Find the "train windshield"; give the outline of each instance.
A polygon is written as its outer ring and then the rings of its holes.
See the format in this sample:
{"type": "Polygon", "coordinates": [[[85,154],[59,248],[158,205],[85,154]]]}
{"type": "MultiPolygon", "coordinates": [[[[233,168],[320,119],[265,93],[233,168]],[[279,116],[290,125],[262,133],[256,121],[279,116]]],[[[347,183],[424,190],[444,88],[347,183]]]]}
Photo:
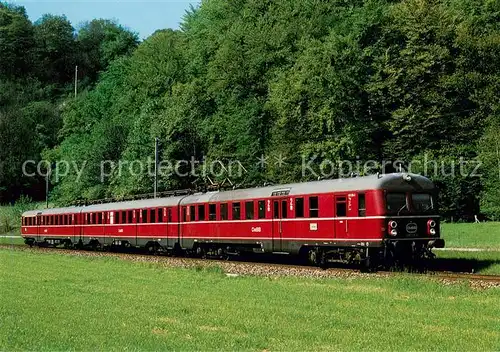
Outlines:
{"type": "Polygon", "coordinates": [[[415,212],[427,212],[433,210],[434,210],[434,204],[432,196],[430,194],[422,193],[415,193],[417,194],[412,194],[412,206],[415,212]]]}
{"type": "Polygon", "coordinates": [[[408,208],[406,194],[404,193],[388,193],[386,196],[386,205],[387,211],[391,213],[395,213],[408,212],[408,208]]]}

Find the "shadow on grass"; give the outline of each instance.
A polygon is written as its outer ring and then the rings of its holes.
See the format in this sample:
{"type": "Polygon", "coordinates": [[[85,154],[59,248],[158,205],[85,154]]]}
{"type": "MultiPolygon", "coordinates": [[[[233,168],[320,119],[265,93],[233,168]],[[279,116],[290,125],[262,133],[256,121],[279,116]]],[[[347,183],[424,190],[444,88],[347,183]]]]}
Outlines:
{"type": "Polygon", "coordinates": [[[436,258],[430,263],[429,270],[435,271],[458,272],[463,272],[476,273],[483,272],[488,269],[494,266],[500,266],[500,259],[489,259],[467,258],[436,258]]]}

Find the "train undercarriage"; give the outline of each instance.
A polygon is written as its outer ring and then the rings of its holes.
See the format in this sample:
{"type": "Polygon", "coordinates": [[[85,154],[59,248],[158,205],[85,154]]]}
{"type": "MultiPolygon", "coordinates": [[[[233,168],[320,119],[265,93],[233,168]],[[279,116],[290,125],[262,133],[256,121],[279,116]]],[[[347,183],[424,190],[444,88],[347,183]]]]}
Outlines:
{"type": "Polygon", "coordinates": [[[350,265],[357,265],[361,267],[362,271],[375,271],[380,269],[387,270],[399,270],[420,271],[425,270],[428,266],[430,261],[436,257],[432,250],[434,248],[444,248],[444,240],[440,239],[434,239],[432,240],[384,240],[380,246],[367,247],[326,247],[318,246],[303,249],[303,253],[311,264],[321,267],[328,267],[330,263],[338,263],[350,265]]]}
{"type": "MultiPolygon", "coordinates": [[[[360,267],[362,271],[393,270],[425,271],[431,261],[435,256],[431,249],[444,247],[444,240],[437,238],[430,240],[386,240],[371,246],[334,246],[328,245],[302,246],[296,256],[288,252],[282,252],[278,254],[287,254],[303,263],[308,263],[323,268],[327,268],[336,264],[360,267]]],[[[61,239],[54,239],[48,238],[38,242],[33,238],[26,238],[25,243],[30,246],[51,247],[59,247],[67,249],[105,250],[112,251],[125,251],[143,249],[146,253],[154,255],[181,256],[196,257],[210,259],[222,259],[227,260],[232,258],[247,257],[258,254],[273,254],[265,250],[263,245],[240,243],[221,243],[210,241],[195,242],[188,248],[183,248],[177,243],[171,246],[166,246],[154,241],[147,242],[140,246],[136,246],[125,240],[115,240],[107,244],[100,243],[98,239],[92,239],[84,244],[81,240],[74,242],[69,238],[61,239]]]]}

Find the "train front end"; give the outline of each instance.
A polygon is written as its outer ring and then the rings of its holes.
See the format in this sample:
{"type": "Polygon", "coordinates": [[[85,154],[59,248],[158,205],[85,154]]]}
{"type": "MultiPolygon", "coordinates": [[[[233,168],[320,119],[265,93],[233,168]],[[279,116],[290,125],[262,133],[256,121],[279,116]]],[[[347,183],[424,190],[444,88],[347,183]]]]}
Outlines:
{"type": "Polygon", "coordinates": [[[420,175],[406,174],[401,174],[399,178],[394,178],[386,185],[381,193],[385,215],[384,233],[384,255],[386,260],[399,263],[420,261],[435,257],[432,248],[443,248],[445,244],[440,232],[440,218],[437,205],[437,191],[435,185],[428,179],[420,175]]]}

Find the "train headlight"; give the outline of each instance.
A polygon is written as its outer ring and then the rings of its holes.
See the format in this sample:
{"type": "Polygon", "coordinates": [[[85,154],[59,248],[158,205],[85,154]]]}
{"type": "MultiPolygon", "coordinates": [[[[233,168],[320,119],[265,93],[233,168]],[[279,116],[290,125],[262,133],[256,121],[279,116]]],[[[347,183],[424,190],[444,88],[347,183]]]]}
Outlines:
{"type": "Polygon", "coordinates": [[[389,227],[392,229],[396,229],[398,224],[397,223],[397,222],[393,220],[389,222],[389,227]]]}
{"type": "Polygon", "coordinates": [[[427,223],[427,234],[431,236],[432,236],[436,235],[437,231],[436,228],[437,224],[435,220],[430,219],[427,223]]]}
{"type": "Polygon", "coordinates": [[[398,231],[397,230],[393,228],[394,229],[390,230],[389,234],[392,236],[394,236],[394,237],[398,235],[398,231]]]}

